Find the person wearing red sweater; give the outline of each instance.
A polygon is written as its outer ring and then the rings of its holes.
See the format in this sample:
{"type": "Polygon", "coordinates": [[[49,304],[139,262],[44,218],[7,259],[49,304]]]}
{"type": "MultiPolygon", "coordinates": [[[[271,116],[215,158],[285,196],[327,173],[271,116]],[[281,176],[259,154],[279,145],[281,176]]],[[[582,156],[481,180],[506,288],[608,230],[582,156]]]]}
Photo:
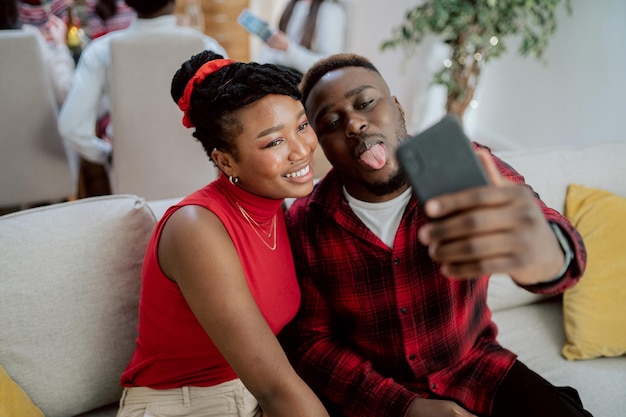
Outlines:
{"type": "Polygon", "coordinates": [[[300,295],[281,206],[285,197],[295,198],[308,194],[313,188],[312,154],[317,144],[316,135],[309,126],[297,86],[297,77],[291,72],[269,64],[235,62],[209,51],[204,51],[185,62],[173,77],[171,94],[183,113],[183,125],[195,129],[193,136],[199,140],[210,159],[221,169],[220,177],[168,209],[157,224],[147,247],[143,267],[138,332],[135,351],[120,380],[124,388],[118,417],[143,416],[223,416],[329,417],[321,402],[293,370],[275,335],[293,318],[299,307],[300,295]]]}

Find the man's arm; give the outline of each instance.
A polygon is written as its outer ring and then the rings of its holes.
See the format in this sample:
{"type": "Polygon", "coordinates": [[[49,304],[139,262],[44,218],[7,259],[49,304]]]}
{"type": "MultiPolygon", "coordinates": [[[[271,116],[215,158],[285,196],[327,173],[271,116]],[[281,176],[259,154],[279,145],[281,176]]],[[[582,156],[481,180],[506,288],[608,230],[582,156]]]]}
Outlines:
{"type": "Polygon", "coordinates": [[[569,221],[555,210],[547,207],[524,181],[523,177],[505,163],[492,155],[485,149],[480,149],[479,154],[493,184],[431,199],[424,205],[428,215],[436,220],[420,230],[420,240],[429,247],[430,257],[441,263],[444,274],[461,279],[481,275],[497,273],[508,273],[517,284],[532,291],[551,294],[560,292],[576,283],[583,273],[586,263],[586,254],[582,239],[569,221]],[[565,262],[565,253],[551,224],[557,225],[570,245],[573,257],[563,276],[559,277],[565,262]]]}
{"type": "Polygon", "coordinates": [[[111,153],[111,144],[95,136],[96,122],[98,115],[98,106],[105,89],[106,81],[106,63],[102,62],[104,45],[96,40],[84,50],[75,72],[71,87],[60,112],[58,120],[60,133],[77,152],[85,159],[95,163],[106,164],[111,153]]]}

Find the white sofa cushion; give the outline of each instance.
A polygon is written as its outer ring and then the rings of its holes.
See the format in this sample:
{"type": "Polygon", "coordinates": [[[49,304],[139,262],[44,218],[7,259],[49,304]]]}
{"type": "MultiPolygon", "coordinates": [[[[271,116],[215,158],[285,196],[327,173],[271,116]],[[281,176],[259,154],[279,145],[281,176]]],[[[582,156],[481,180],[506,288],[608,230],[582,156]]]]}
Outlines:
{"type": "Polygon", "coordinates": [[[590,187],[600,188],[621,196],[626,196],[626,181],[624,177],[624,162],[626,158],[626,143],[601,143],[576,147],[497,152],[495,154],[508,163],[525,177],[527,183],[533,187],[547,205],[563,213],[566,193],[568,185],[573,183],[580,184],[590,187]]]}
{"type": "Polygon", "coordinates": [[[509,275],[503,274],[494,274],[489,278],[488,295],[488,304],[490,308],[494,312],[531,304],[544,300],[547,296],[540,294],[532,293],[520,287],[511,279],[509,275]]]}
{"type": "Polygon", "coordinates": [[[143,199],[133,196],[120,195],[86,199],[28,210],[0,217],[0,318],[0,362],[11,376],[26,392],[47,417],[71,416],[119,400],[121,392],[120,377],[132,354],[136,334],[138,303],[141,279],[141,267],[146,245],[155,223],[155,218],[143,199]]]}
{"type": "MultiPolygon", "coordinates": [[[[495,154],[518,171],[533,188],[547,205],[563,214],[567,187],[573,183],[604,189],[621,196],[626,196],[626,178],[624,174],[624,162],[626,158],[626,143],[600,143],[575,147],[562,147],[558,148],[495,152],[495,154]]],[[[494,275],[490,280],[488,292],[488,304],[493,311],[497,311],[534,303],[543,300],[545,296],[531,293],[514,284],[508,277],[501,275],[494,275]]]]}

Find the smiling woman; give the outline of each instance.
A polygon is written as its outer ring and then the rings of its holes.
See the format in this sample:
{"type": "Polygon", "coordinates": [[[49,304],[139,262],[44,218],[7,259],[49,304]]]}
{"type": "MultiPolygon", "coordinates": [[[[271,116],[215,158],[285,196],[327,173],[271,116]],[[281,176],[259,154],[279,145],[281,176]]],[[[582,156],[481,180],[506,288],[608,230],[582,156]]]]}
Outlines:
{"type": "Polygon", "coordinates": [[[139,318],[139,336],[134,354],[120,381],[125,388],[118,417],[131,416],[150,408],[153,416],[167,415],[208,416],[328,416],[320,401],[293,370],[275,336],[295,315],[299,307],[300,295],[281,206],[284,199],[305,196],[313,189],[312,155],[317,143],[316,135],[309,126],[297,86],[298,79],[289,72],[272,65],[236,62],[206,51],[187,60],[173,77],[171,94],[183,113],[183,124],[192,129],[209,157],[221,171],[220,177],[167,210],[153,232],[144,260],[139,318]]]}

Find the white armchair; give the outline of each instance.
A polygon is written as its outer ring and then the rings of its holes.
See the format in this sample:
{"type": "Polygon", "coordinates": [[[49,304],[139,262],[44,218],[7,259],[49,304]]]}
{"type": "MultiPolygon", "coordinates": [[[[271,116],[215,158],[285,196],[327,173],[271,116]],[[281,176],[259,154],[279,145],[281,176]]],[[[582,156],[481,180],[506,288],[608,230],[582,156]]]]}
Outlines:
{"type": "Polygon", "coordinates": [[[72,197],[76,191],[76,172],[72,173],[68,157],[77,158],[73,151],[68,147],[58,133],[57,122],[58,107],[36,35],[22,30],[0,30],[0,49],[2,56],[0,65],[0,207],[20,207],[42,202],[56,202],[72,197]]]}
{"type": "Polygon", "coordinates": [[[191,129],[184,128],[181,123],[182,113],[172,99],[170,93],[171,80],[184,61],[203,50],[202,40],[199,36],[174,34],[114,39],[111,45],[111,110],[114,140],[111,179],[112,192],[116,194],[127,193],[139,195],[149,200],[153,200],[184,196],[205,185],[217,177],[217,169],[209,159],[200,143],[193,138],[191,129]]]}

